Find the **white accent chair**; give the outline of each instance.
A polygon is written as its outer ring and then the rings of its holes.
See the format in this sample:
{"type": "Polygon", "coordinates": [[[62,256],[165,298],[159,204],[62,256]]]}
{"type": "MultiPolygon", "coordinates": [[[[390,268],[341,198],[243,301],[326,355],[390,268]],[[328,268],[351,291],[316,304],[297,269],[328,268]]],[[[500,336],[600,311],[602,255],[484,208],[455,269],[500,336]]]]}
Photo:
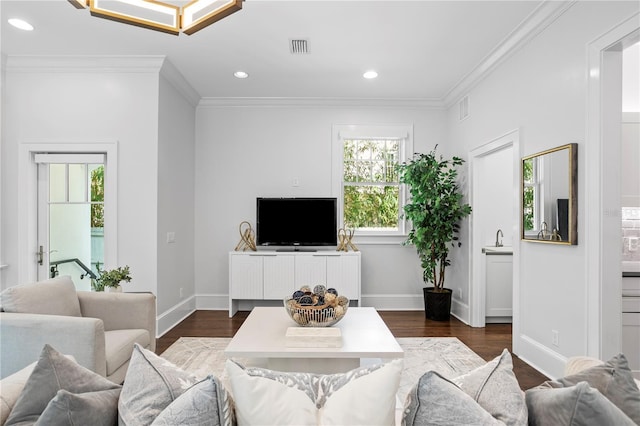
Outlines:
{"type": "Polygon", "coordinates": [[[72,355],[79,364],[117,383],[123,382],[135,342],[154,352],[156,345],[156,297],[150,293],[110,293],[77,291],[71,279],[65,276],[43,281],[11,287],[0,293],[0,378],[5,378],[37,360],[46,342],[62,353],[72,355]]]}

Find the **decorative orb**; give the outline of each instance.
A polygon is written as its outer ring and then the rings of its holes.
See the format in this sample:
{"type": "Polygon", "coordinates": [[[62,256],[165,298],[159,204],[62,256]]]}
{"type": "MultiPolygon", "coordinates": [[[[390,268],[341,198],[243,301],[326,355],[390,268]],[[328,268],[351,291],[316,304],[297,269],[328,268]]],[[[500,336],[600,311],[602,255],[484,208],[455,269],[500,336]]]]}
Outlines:
{"type": "Polygon", "coordinates": [[[323,285],[316,285],[313,290],[314,293],[320,295],[324,295],[326,291],[326,287],[323,285]]]}

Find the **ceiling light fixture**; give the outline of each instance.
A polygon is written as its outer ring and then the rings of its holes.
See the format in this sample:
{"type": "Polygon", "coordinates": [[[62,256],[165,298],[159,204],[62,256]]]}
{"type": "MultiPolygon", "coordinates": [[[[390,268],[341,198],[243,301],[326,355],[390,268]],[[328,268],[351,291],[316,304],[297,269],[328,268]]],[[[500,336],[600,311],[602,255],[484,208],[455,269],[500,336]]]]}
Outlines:
{"type": "Polygon", "coordinates": [[[378,75],[378,73],[377,72],[373,70],[369,70],[364,73],[363,76],[366,79],[373,79],[377,77],[378,75]]]}
{"type": "Polygon", "coordinates": [[[239,79],[244,79],[248,77],[249,75],[249,74],[243,71],[236,71],[234,74],[235,77],[239,79]]]}
{"type": "Polygon", "coordinates": [[[177,35],[181,32],[190,35],[211,24],[220,20],[241,9],[243,0],[193,0],[181,7],[155,0],[67,0],[75,7],[81,9],[89,7],[91,15],[141,27],[177,35]]]}
{"type": "Polygon", "coordinates": [[[21,19],[15,18],[11,18],[7,20],[9,24],[19,29],[27,31],[31,31],[35,28],[32,25],[25,21],[21,19]]]}

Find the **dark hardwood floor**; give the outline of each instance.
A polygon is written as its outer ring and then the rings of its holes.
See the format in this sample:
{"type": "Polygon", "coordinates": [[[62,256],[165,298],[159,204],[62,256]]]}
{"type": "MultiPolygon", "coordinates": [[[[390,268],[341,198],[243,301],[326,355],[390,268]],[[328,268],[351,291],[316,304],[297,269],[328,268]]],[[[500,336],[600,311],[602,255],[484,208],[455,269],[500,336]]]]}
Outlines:
{"type": "MultiPolygon", "coordinates": [[[[395,337],[456,337],[487,361],[497,357],[505,347],[511,352],[511,324],[489,324],[484,328],[474,328],[466,325],[453,317],[448,321],[433,321],[425,319],[423,311],[380,311],[379,313],[395,337]]],[[[228,311],[196,311],[171,330],[157,340],[157,353],[161,354],[180,337],[232,337],[247,317],[249,312],[239,312],[232,318],[228,318],[228,311]]],[[[545,376],[515,356],[513,356],[514,372],[523,390],[534,387],[547,380],[545,376]]]]}

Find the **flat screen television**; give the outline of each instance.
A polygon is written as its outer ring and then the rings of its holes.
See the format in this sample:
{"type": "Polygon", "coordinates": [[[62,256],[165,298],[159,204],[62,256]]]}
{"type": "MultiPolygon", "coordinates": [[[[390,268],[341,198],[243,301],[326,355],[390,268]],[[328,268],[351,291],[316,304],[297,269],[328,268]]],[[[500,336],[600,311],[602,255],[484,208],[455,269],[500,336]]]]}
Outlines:
{"type": "Polygon", "coordinates": [[[257,246],[288,246],[292,247],[331,246],[337,245],[337,198],[257,198],[256,219],[256,230],[257,246]]]}

